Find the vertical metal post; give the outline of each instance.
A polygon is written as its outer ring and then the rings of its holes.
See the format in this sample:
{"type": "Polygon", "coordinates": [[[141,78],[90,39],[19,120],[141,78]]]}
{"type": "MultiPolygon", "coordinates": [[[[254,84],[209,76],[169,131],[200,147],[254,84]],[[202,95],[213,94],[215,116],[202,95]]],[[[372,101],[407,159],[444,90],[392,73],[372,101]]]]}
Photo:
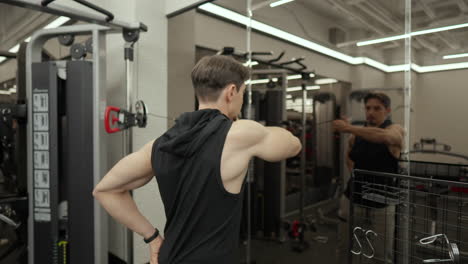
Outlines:
{"type": "MultiPolygon", "coordinates": [[[[285,220],[286,210],[286,162],[285,160],[281,162],[281,166],[280,193],[280,220],[282,224],[285,220]]],[[[282,75],[282,82],[283,100],[282,100],[284,104],[282,107],[283,107],[283,111],[282,120],[287,120],[287,109],[286,101],[288,82],[287,78],[288,74],[287,73],[283,71],[281,77],[282,75]]],[[[281,241],[285,240],[286,236],[284,228],[280,228],[279,237],[281,241]]]]}
{"type": "Polygon", "coordinates": [[[307,94],[306,85],[303,81],[302,86],[303,97],[302,100],[302,125],[301,142],[302,146],[301,157],[301,176],[300,199],[300,204],[299,206],[300,218],[303,223],[305,221],[304,216],[304,199],[306,172],[306,126],[307,122],[306,117],[307,119],[305,108],[306,103],[307,99],[307,94]]]}
{"type": "MultiPolygon", "coordinates": [[[[251,224],[251,185],[253,181],[253,177],[254,169],[252,160],[250,160],[248,169],[247,178],[247,225],[247,233],[246,256],[246,263],[249,264],[251,263],[251,224]]],[[[249,19],[248,25],[246,29],[246,33],[247,35],[246,39],[247,43],[246,44],[248,56],[247,60],[249,67],[249,72],[250,80],[252,77],[252,70],[251,61],[252,57],[251,42],[251,26],[253,13],[251,8],[252,6],[252,0],[247,0],[247,12],[249,19]]],[[[248,119],[252,119],[252,85],[250,81],[247,88],[248,92],[247,118],[248,119]]]]}
{"type": "MultiPolygon", "coordinates": [[[[412,75],[411,64],[412,60],[411,43],[411,9],[412,0],[405,0],[405,33],[407,37],[405,39],[405,79],[404,88],[405,122],[405,128],[407,132],[405,139],[404,153],[407,153],[408,169],[408,176],[411,175],[410,169],[409,144],[411,123],[410,120],[411,98],[411,73],[412,75]]],[[[411,258],[409,248],[410,239],[409,228],[410,222],[409,218],[411,213],[409,204],[410,200],[410,181],[406,180],[407,188],[404,192],[405,200],[401,209],[402,211],[401,223],[402,237],[402,242],[403,264],[408,264],[411,258]]]]}
{"type": "MultiPolygon", "coordinates": [[[[348,185],[349,191],[349,202],[348,209],[349,211],[347,219],[348,223],[347,228],[348,226],[348,242],[349,248],[347,254],[348,252],[348,264],[352,264],[353,262],[353,253],[352,255],[351,251],[353,248],[353,238],[354,216],[354,185],[355,175],[354,171],[352,171],[350,176],[349,187],[348,185]]],[[[338,235],[342,235],[344,234],[340,234],[338,235]]]]}
{"type": "MultiPolygon", "coordinates": [[[[134,96],[133,85],[133,67],[134,53],[133,42],[126,42],[124,50],[125,54],[124,56],[125,60],[126,74],[126,107],[127,111],[132,112],[132,105],[134,101],[133,94],[134,96]]],[[[123,155],[125,156],[133,152],[133,130],[134,129],[130,128],[123,131],[123,155]]],[[[126,239],[127,245],[126,244],[127,252],[127,259],[128,263],[133,263],[133,232],[129,229],[127,229],[126,239]]]]}
{"type": "MultiPolygon", "coordinates": [[[[93,46],[93,108],[93,146],[95,155],[94,164],[94,185],[97,185],[108,169],[107,158],[107,135],[104,129],[104,115],[106,103],[106,54],[105,50],[106,44],[106,35],[104,31],[100,30],[92,30],[93,46]]],[[[95,249],[95,263],[108,263],[108,215],[97,201],[94,201],[94,227],[95,249]]]]}
{"type": "MultiPolygon", "coordinates": [[[[133,43],[125,43],[125,56],[126,78],[126,110],[132,113],[132,103],[134,102],[133,93],[133,43]]],[[[133,144],[132,129],[130,128],[123,131],[123,151],[124,156],[132,152],[133,144]]]]}

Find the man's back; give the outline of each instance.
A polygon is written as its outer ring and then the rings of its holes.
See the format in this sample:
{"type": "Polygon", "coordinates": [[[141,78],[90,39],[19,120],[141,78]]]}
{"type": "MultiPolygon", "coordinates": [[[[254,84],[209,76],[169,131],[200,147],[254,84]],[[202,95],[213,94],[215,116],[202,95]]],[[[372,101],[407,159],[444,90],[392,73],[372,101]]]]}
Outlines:
{"type": "Polygon", "coordinates": [[[151,264],[164,263],[225,263],[236,260],[232,255],[237,246],[238,231],[240,223],[241,199],[241,190],[249,160],[254,156],[272,162],[278,161],[297,155],[301,148],[300,141],[285,129],[263,126],[253,121],[244,120],[233,122],[241,111],[249,70],[233,58],[224,56],[209,56],[201,59],[194,67],[191,75],[200,110],[182,115],[177,124],[156,141],[149,142],[139,150],[123,158],[109,171],[94,189],[93,194],[112,217],[144,238],[145,243],[149,244],[151,264]],[[161,236],[159,231],[138,209],[130,194],[131,190],[137,189],[151,181],[156,174],[167,217],[166,240],[161,236]]]}
{"type": "Polygon", "coordinates": [[[295,154],[300,148],[300,144],[292,144],[287,140],[283,147],[291,151],[281,151],[277,154],[271,154],[265,144],[272,144],[278,136],[283,136],[290,132],[278,128],[266,128],[255,122],[246,120],[233,122],[217,110],[205,109],[181,115],[175,126],[154,142],[151,160],[166,212],[167,220],[165,231],[166,238],[160,252],[160,263],[218,263],[221,257],[225,264],[235,260],[235,253],[238,241],[242,203],[242,188],[249,161],[254,155],[273,161],[282,159],[286,156],[295,154]],[[272,129],[275,133],[268,133],[272,129]]]}
{"type": "Polygon", "coordinates": [[[242,205],[241,193],[233,194],[225,190],[222,182],[220,165],[224,142],[233,122],[217,110],[208,109],[184,114],[178,120],[175,126],[154,142],[152,158],[152,163],[164,205],[167,219],[165,230],[165,241],[160,251],[159,263],[219,263],[219,259],[226,259],[225,264],[235,260],[235,250],[237,246],[242,205]]]}

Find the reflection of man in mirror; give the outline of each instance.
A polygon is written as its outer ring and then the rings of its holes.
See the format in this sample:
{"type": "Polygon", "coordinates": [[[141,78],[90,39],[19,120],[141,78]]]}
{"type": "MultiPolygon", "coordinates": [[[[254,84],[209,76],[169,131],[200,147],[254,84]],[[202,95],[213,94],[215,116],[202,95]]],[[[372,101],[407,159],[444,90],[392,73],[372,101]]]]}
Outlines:
{"type": "MultiPolygon", "coordinates": [[[[364,127],[351,125],[347,120],[335,120],[332,125],[336,131],[351,134],[346,157],[347,165],[350,172],[354,169],[390,173],[398,173],[398,162],[403,145],[404,130],[399,124],[393,124],[389,118],[391,111],[391,100],[385,93],[368,93],[364,99],[366,118],[366,123],[364,127]]],[[[367,230],[373,230],[378,234],[378,238],[374,239],[375,259],[383,260],[385,257],[387,263],[393,263],[394,236],[395,226],[395,206],[388,203],[383,203],[378,199],[364,199],[362,194],[369,191],[373,194],[369,197],[376,197],[376,193],[382,197],[392,196],[384,191],[391,189],[393,179],[376,175],[374,176],[355,175],[355,181],[353,188],[354,215],[357,222],[353,222],[353,226],[360,226],[367,230]],[[359,223],[363,219],[366,223],[359,223]]],[[[344,220],[348,220],[349,198],[349,182],[346,194],[347,198],[343,196],[340,211],[340,215],[344,220]]],[[[341,234],[347,233],[348,228],[345,223],[342,230],[341,234]]],[[[345,252],[343,248],[339,251],[345,252]]]]}

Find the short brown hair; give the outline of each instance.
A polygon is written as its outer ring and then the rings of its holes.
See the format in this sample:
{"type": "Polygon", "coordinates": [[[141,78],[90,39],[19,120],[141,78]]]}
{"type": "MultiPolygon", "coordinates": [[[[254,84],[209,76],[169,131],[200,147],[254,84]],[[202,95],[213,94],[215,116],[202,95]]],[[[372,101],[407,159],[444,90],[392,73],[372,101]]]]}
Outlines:
{"type": "Polygon", "coordinates": [[[384,106],[385,108],[389,108],[391,105],[391,100],[386,94],[382,93],[376,93],[370,92],[364,97],[364,101],[365,105],[370,99],[376,99],[380,101],[384,106]]]}
{"type": "Polygon", "coordinates": [[[233,58],[231,57],[220,55],[216,55],[212,56],[208,56],[204,57],[196,64],[191,73],[192,83],[196,94],[199,100],[208,101],[216,101],[218,98],[221,92],[227,85],[232,84],[236,85],[238,92],[240,88],[248,78],[249,74],[248,68],[244,66],[233,58]]]}

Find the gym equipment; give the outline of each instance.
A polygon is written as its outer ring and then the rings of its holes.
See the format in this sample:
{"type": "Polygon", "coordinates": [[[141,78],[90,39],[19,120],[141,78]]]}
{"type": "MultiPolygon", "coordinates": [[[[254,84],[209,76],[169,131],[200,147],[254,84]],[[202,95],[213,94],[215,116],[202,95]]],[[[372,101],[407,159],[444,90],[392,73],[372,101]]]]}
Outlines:
{"type": "Polygon", "coordinates": [[[439,154],[463,159],[468,162],[468,156],[460,153],[457,153],[451,152],[451,147],[450,145],[438,142],[435,138],[421,138],[419,142],[414,143],[413,148],[409,153],[418,153],[435,154],[439,154]]]}
{"type": "Polygon", "coordinates": [[[338,174],[336,168],[340,168],[336,163],[337,159],[337,143],[335,139],[335,134],[332,125],[328,120],[335,120],[338,116],[336,106],[336,100],[334,94],[325,92],[326,93],[318,93],[313,96],[314,112],[315,133],[314,138],[315,151],[321,155],[315,155],[315,172],[314,183],[318,185],[318,186],[326,184],[328,185],[338,174]],[[317,126],[318,124],[323,124],[319,129],[317,126]]]}
{"type": "MultiPolygon", "coordinates": [[[[28,45],[26,60],[27,95],[28,101],[28,126],[27,145],[32,147],[28,148],[29,213],[30,217],[28,227],[29,263],[107,263],[108,251],[107,221],[106,214],[90,194],[107,170],[107,149],[104,119],[105,97],[105,57],[100,54],[105,48],[106,35],[112,28],[98,25],[78,25],[38,31],[32,37],[28,45]],[[42,47],[48,39],[66,35],[92,35],[87,41],[88,45],[76,43],[71,46],[72,61],[42,61],[41,54],[42,47]],[[93,58],[83,60],[92,47],[93,58]]],[[[116,121],[121,130],[136,126],[145,127],[147,120],[146,105],[142,102],[136,102],[136,113],[115,108],[122,116],[122,120],[116,121]]]]}
{"type": "MultiPolygon", "coordinates": [[[[314,223],[325,223],[338,224],[338,220],[330,218],[326,216],[331,211],[336,210],[341,192],[340,186],[342,182],[339,167],[339,139],[333,131],[331,122],[339,116],[335,97],[332,93],[324,92],[316,92],[313,97],[312,142],[312,151],[315,155],[311,157],[312,162],[310,168],[306,170],[306,175],[308,175],[302,185],[308,188],[303,190],[306,195],[306,199],[301,204],[299,211],[303,218],[313,231],[316,228],[314,223]],[[305,208],[308,214],[303,214],[305,208]]],[[[305,147],[308,143],[303,143],[305,147]]]]}
{"type": "Polygon", "coordinates": [[[372,243],[369,239],[369,234],[373,235],[375,237],[379,236],[378,235],[378,234],[372,230],[365,230],[361,227],[358,226],[353,229],[353,235],[352,239],[356,242],[358,247],[359,247],[359,251],[356,251],[352,249],[349,251],[353,254],[358,256],[362,254],[365,258],[371,259],[373,258],[375,254],[375,250],[372,243]],[[363,246],[359,238],[358,232],[356,231],[360,231],[360,232],[365,239],[371,252],[371,254],[365,254],[363,250],[363,246]]]}
{"type": "Polygon", "coordinates": [[[285,222],[285,227],[284,225],[285,230],[288,230],[288,235],[291,240],[292,240],[291,249],[296,252],[300,253],[304,251],[310,247],[309,243],[305,240],[305,233],[308,229],[308,225],[303,222],[304,221],[294,220],[291,224],[287,222],[285,222]]]}
{"type": "Polygon", "coordinates": [[[74,36],[69,34],[65,35],[62,35],[58,37],[59,43],[62,45],[67,46],[71,46],[73,44],[74,40],[74,36]]]}
{"type": "MultiPolygon", "coordinates": [[[[93,4],[83,0],[74,0],[77,2],[94,10],[107,16],[106,21],[108,22],[113,20],[114,19],[114,15],[110,12],[93,4]]],[[[54,0],[42,0],[41,3],[41,5],[45,7],[50,4],[50,3],[56,1],[54,0]]]]}
{"type": "Polygon", "coordinates": [[[87,52],[85,46],[80,43],[74,43],[70,48],[70,54],[73,59],[78,60],[79,60],[85,57],[87,52]]]}
{"type": "Polygon", "coordinates": [[[460,253],[458,247],[456,243],[451,243],[445,234],[439,234],[431,236],[422,239],[419,241],[422,245],[426,245],[434,243],[440,236],[445,243],[446,243],[448,250],[449,255],[449,259],[427,259],[423,260],[423,263],[434,263],[445,262],[460,263],[460,253]]]}
{"type": "MultiPolygon", "coordinates": [[[[247,176],[247,196],[250,192],[251,199],[246,196],[244,209],[245,208],[242,228],[247,237],[252,236],[259,238],[258,234],[262,232],[264,238],[281,240],[284,237],[282,223],[284,219],[285,209],[285,162],[279,162],[271,163],[258,159],[254,159],[253,164],[247,176]]],[[[284,91],[286,86],[287,78],[286,71],[278,70],[256,70],[252,73],[257,76],[269,75],[280,76],[284,76],[282,83],[277,83],[275,88],[270,88],[261,90],[257,89],[253,90],[251,96],[252,103],[249,105],[245,103],[242,110],[242,116],[247,116],[249,110],[251,119],[262,122],[266,125],[275,126],[279,126],[284,119],[285,115],[284,107],[285,97],[284,91]]],[[[247,92],[244,96],[244,102],[249,101],[247,92]]]]}
{"type": "Polygon", "coordinates": [[[86,50],[88,53],[92,53],[93,49],[92,38],[88,38],[90,39],[86,40],[85,45],[86,50]]]}
{"type": "MultiPolygon", "coordinates": [[[[273,52],[262,52],[255,51],[242,53],[240,52],[236,52],[236,49],[233,47],[224,47],[216,53],[219,55],[230,55],[234,57],[246,60],[255,61],[259,62],[261,64],[280,70],[285,70],[289,73],[300,74],[306,76],[310,76],[314,72],[306,71],[308,67],[301,62],[305,59],[303,58],[293,58],[289,61],[279,62],[284,56],[285,52],[281,52],[278,56],[272,59],[267,60],[261,57],[264,56],[269,56],[273,55],[273,52]],[[295,65],[299,67],[293,67],[290,65],[295,65]]],[[[311,78],[307,77],[305,78],[311,78]]]]}
{"type": "MultiPolygon", "coordinates": [[[[404,170],[398,174],[394,174],[361,170],[353,170],[352,182],[357,181],[364,186],[368,192],[378,193],[380,198],[379,202],[389,205],[394,205],[396,213],[386,212],[394,215],[396,222],[390,231],[384,222],[386,218],[373,223],[374,226],[386,227],[378,232],[381,243],[375,250],[382,249],[388,235],[392,236],[396,242],[392,250],[393,256],[392,263],[404,263],[408,260],[418,260],[415,262],[430,263],[446,262],[453,263],[465,263],[468,259],[466,252],[466,247],[468,240],[468,233],[466,229],[466,220],[463,216],[468,208],[466,201],[468,197],[468,192],[460,191],[468,188],[465,175],[464,166],[457,164],[438,163],[414,161],[401,161],[401,167],[409,169],[409,173],[404,170]],[[375,176],[392,179],[388,184],[375,184],[370,179],[375,176]],[[408,249],[407,253],[403,252],[404,248],[408,249]],[[409,207],[410,211],[405,210],[409,207]],[[448,254],[449,258],[445,258],[448,254]]],[[[353,229],[358,225],[370,223],[367,214],[362,212],[355,212],[356,204],[350,202],[350,224],[349,235],[353,236],[353,229]]],[[[350,199],[354,201],[361,200],[375,201],[377,195],[371,196],[362,195],[360,190],[356,190],[351,182],[350,187],[350,199]]],[[[354,258],[351,253],[349,257],[349,263],[367,263],[367,261],[359,258],[354,258]]],[[[350,237],[351,249],[355,248],[357,242],[350,237]]],[[[361,206],[361,211],[366,209],[361,206]]]]}
{"type": "Polygon", "coordinates": [[[306,79],[304,77],[301,87],[302,87],[302,117],[301,121],[302,125],[301,136],[302,150],[300,155],[301,159],[300,166],[300,176],[301,180],[299,196],[299,220],[294,220],[292,228],[293,228],[293,237],[295,238],[293,242],[292,249],[297,252],[302,252],[310,247],[309,243],[305,240],[304,235],[307,226],[306,219],[304,213],[305,202],[304,198],[306,189],[306,162],[306,153],[307,149],[306,134],[307,118],[305,108],[305,106],[307,99],[306,79]]]}
{"type": "Polygon", "coordinates": [[[95,25],[80,25],[40,31],[33,34],[27,50],[27,97],[32,99],[28,101],[28,146],[36,146],[28,149],[28,173],[30,194],[29,259],[29,263],[58,263],[64,255],[72,263],[104,263],[107,258],[107,248],[106,215],[90,194],[95,186],[107,169],[107,146],[100,119],[100,102],[105,99],[105,77],[101,74],[104,61],[99,55],[105,44],[104,39],[109,28],[95,25]],[[64,34],[83,35],[91,34],[95,45],[93,60],[80,60],[85,48],[74,57],[76,61],[51,61],[43,62],[38,53],[47,40],[64,34]],[[61,204],[67,209],[59,216],[59,208],[61,204]],[[65,247],[62,241],[68,242],[65,247]]]}
{"type": "Polygon", "coordinates": [[[53,15],[66,16],[72,19],[95,24],[103,25],[119,32],[124,29],[147,32],[148,28],[146,25],[140,22],[134,22],[130,23],[116,19],[112,13],[91,3],[81,0],[75,1],[93,10],[106,15],[106,19],[99,15],[93,13],[95,12],[90,13],[74,8],[62,5],[56,2],[52,6],[48,5],[56,0],[42,0],[40,3],[36,0],[0,0],[0,2],[7,4],[35,10],[42,12],[53,14],[53,15]]]}
{"type": "Polygon", "coordinates": [[[115,133],[127,129],[131,127],[137,126],[140,128],[146,127],[147,121],[147,110],[146,106],[144,102],[140,100],[136,102],[135,107],[136,113],[131,113],[127,111],[117,107],[113,106],[107,106],[105,112],[105,118],[104,122],[106,131],[108,133],[115,133]],[[112,116],[110,115],[114,112],[118,116],[112,116]],[[114,124],[117,123],[117,127],[111,128],[112,125],[116,125],[114,124]]]}
{"type": "Polygon", "coordinates": [[[17,91],[17,98],[16,102],[8,104],[0,104],[0,219],[0,263],[27,263],[27,220],[28,214],[27,183],[26,158],[26,124],[27,110],[25,102],[25,44],[22,44],[15,55],[18,66],[18,77],[16,81],[17,91]]]}

